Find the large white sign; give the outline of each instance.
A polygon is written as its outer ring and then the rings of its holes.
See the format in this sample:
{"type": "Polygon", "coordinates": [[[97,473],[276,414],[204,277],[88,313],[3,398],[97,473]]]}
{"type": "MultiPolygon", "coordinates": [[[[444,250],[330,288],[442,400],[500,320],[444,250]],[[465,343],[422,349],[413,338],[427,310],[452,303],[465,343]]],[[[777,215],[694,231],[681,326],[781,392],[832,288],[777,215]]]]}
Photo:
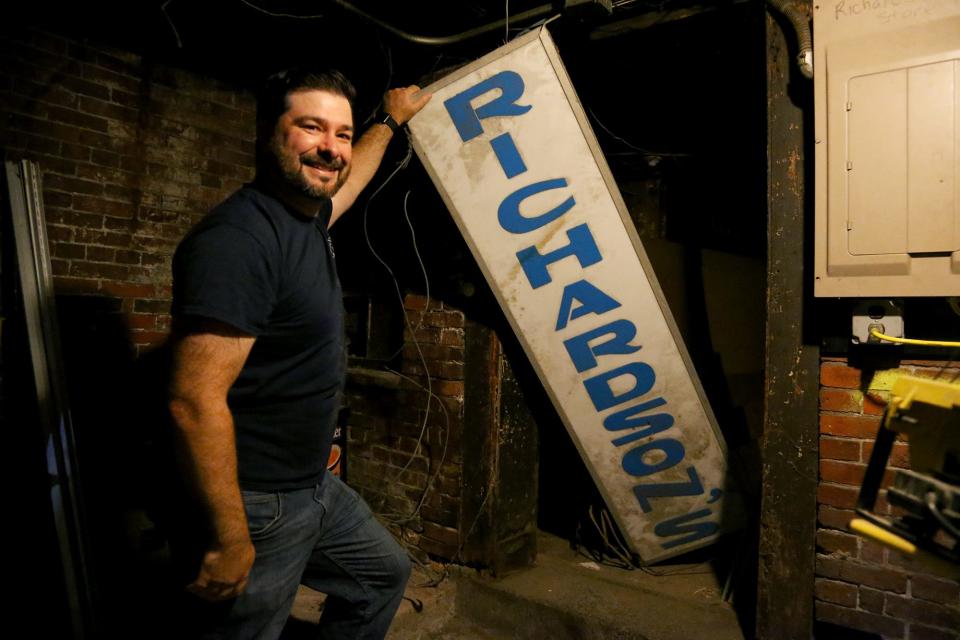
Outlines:
{"type": "Polygon", "coordinates": [[[646,563],[660,560],[709,544],[719,535],[726,481],[726,458],[723,440],[622,200],[547,30],[543,28],[516,40],[428,88],[435,97],[409,124],[416,150],[443,197],[630,545],[646,563]]]}

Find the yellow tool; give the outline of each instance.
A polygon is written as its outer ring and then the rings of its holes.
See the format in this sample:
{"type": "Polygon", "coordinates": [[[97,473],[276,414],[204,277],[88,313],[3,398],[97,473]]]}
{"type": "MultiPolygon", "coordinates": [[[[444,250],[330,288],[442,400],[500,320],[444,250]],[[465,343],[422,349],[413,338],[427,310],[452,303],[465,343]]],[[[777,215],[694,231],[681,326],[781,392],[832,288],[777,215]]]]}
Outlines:
{"type": "Polygon", "coordinates": [[[903,374],[893,383],[891,399],[885,411],[865,474],[856,506],[857,516],[848,524],[851,530],[907,555],[919,557],[921,551],[943,560],[960,563],[960,385],[903,374]],[[897,470],[893,483],[887,490],[887,501],[905,511],[906,515],[896,518],[883,517],[873,512],[891,451],[898,435],[909,439],[910,469],[897,470]]]}

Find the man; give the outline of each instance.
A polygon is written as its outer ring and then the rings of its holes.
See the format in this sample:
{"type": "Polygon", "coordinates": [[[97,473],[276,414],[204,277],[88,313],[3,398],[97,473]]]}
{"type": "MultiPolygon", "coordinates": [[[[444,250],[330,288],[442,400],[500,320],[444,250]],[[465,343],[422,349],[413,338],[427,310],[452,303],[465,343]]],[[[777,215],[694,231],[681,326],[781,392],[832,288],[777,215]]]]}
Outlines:
{"type": "Polygon", "coordinates": [[[401,599],[410,568],[406,554],[374,518],[360,497],[326,470],[345,369],[341,292],[327,229],[349,207],[374,174],[395,131],[420,110],[429,98],[413,86],[386,93],[383,114],[355,145],[352,106],[355,90],[339,72],[309,73],[295,69],[270,78],[257,101],[257,178],[218,206],[187,235],[174,256],[173,359],[170,405],[181,462],[205,514],[191,536],[201,541],[188,590],[206,602],[195,624],[203,638],[276,638],[281,632],[300,582],[328,594],[321,621],[321,638],[383,638],[401,599]]]}

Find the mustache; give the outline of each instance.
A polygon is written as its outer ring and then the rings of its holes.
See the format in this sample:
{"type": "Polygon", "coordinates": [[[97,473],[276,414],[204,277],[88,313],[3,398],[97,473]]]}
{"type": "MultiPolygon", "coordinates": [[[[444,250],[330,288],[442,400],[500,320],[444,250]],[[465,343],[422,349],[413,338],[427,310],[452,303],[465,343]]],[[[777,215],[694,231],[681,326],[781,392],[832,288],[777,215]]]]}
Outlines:
{"type": "Polygon", "coordinates": [[[302,155],[300,158],[301,163],[312,167],[335,171],[343,169],[345,165],[345,163],[342,158],[329,159],[315,154],[313,155],[302,155]]]}

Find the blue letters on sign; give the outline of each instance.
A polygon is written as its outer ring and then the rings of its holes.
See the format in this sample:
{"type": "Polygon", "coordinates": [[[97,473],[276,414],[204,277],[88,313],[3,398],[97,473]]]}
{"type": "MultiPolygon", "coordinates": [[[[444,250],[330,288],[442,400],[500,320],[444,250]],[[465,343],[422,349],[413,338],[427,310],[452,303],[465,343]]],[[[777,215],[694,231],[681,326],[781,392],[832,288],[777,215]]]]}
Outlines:
{"type": "Polygon", "coordinates": [[[655,381],[655,374],[653,368],[642,362],[633,362],[597,375],[584,381],[584,385],[597,411],[602,411],[649,392],[655,381]],[[628,375],[634,378],[634,385],[631,389],[615,395],[610,387],[610,381],[616,378],[628,375]]]}
{"type": "Polygon", "coordinates": [[[527,112],[533,107],[516,104],[524,92],[524,85],[522,77],[514,71],[503,71],[444,101],[445,106],[463,142],[466,142],[482,134],[483,130],[480,119],[498,116],[517,116],[527,112]],[[496,89],[500,89],[501,95],[475,109],[470,105],[473,99],[496,89]]]}
{"type": "Polygon", "coordinates": [[[661,396],[653,400],[611,414],[604,419],[603,426],[610,431],[616,431],[643,427],[647,427],[612,440],[613,444],[618,447],[633,441],[654,435],[671,427],[675,423],[672,415],[668,413],[659,413],[639,416],[650,410],[666,404],[666,402],[661,396]]]}
{"type": "Polygon", "coordinates": [[[635,476],[644,476],[671,468],[681,461],[685,454],[685,448],[679,441],[672,439],[663,439],[653,441],[630,450],[623,456],[622,467],[629,474],[635,476]],[[665,456],[659,463],[649,464],[644,459],[644,455],[653,450],[661,450],[665,456]]]}
{"type": "Polygon", "coordinates": [[[507,178],[511,179],[516,176],[527,171],[527,167],[523,161],[510,133],[509,132],[499,135],[489,141],[499,162],[507,178]]]}
{"type": "MultiPolygon", "coordinates": [[[[670,499],[705,495],[705,488],[694,465],[677,466],[685,459],[685,448],[680,439],[657,436],[676,425],[672,412],[657,409],[668,404],[662,396],[644,398],[655,386],[656,373],[653,365],[636,360],[583,379],[582,383],[597,413],[626,404],[602,420],[612,444],[622,452],[621,465],[624,472],[643,481],[631,480],[633,494],[642,512],[651,513],[656,506],[671,507],[666,513],[679,513],[670,499]],[[655,474],[674,468],[671,481],[665,482],[655,474]]],[[[483,118],[520,116],[529,112],[533,106],[517,104],[525,93],[524,79],[515,71],[504,70],[445,100],[444,105],[464,144],[484,134],[483,118]]],[[[582,270],[604,259],[588,224],[582,223],[575,226],[557,225],[515,254],[532,290],[553,282],[552,270],[559,278],[573,271],[573,262],[566,262],[555,271],[552,264],[574,257],[582,270]],[[542,254],[539,249],[563,227],[569,243],[542,254]]],[[[566,178],[556,177],[517,187],[499,203],[496,214],[500,228],[511,234],[528,234],[560,219],[577,204],[566,178]]],[[[631,343],[637,338],[637,326],[631,319],[616,319],[563,340],[563,344],[578,374],[596,368],[601,357],[636,353],[643,345],[631,343]]],[[[620,302],[584,278],[563,285],[556,323],[556,331],[564,330],[571,321],[593,314],[599,316],[622,306],[620,302]]],[[[708,519],[714,514],[707,508],[665,519],[654,526],[655,535],[669,540],[659,543],[664,550],[693,542],[719,532],[719,524],[708,519]]],[[[488,135],[490,147],[508,181],[529,171],[511,131],[522,131],[515,127],[502,127],[498,133],[488,135]]],[[[711,505],[724,493],[720,488],[713,488],[705,500],[711,505]]]]}
{"type": "MultiPolygon", "coordinates": [[[[649,513],[653,508],[650,502],[650,498],[658,498],[684,496],[696,496],[704,493],[704,488],[695,467],[690,465],[687,469],[688,481],[684,481],[660,483],[648,483],[636,485],[633,490],[636,498],[642,509],[645,513],[649,513]]],[[[711,498],[708,502],[715,501],[714,495],[718,497],[723,493],[718,489],[713,489],[711,493],[711,498]]]]}
{"type": "Polygon", "coordinates": [[[502,228],[512,233],[518,234],[530,232],[558,218],[572,208],[576,204],[572,195],[560,204],[543,214],[531,217],[525,217],[519,212],[520,204],[527,198],[538,193],[567,186],[567,181],[562,178],[542,181],[522,187],[506,197],[501,203],[498,209],[498,220],[502,228]]]}
{"type": "Polygon", "coordinates": [[[703,509],[695,512],[660,522],[655,526],[654,533],[660,537],[668,537],[686,533],[691,534],[679,539],[661,543],[661,547],[667,549],[692,542],[717,533],[720,528],[717,523],[709,521],[705,522],[693,523],[691,521],[712,515],[711,509],[703,509]]]}
{"type": "Polygon", "coordinates": [[[636,327],[631,321],[620,319],[566,340],[564,344],[578,372],[582,372],[597,366],[596,356],[605,355],[633,353],[641,349],[640,345],[635,346],[628,343],[636,336],[636,327]],[[595,338],[612,335],[610,339],[596,345],[590,344],[595,338]]]}
{"type": "Polygon", "coordinates": [[[566,231],[570,243],[544,255],[539,253],[535,245],[521,250],[516,254],[532,288],[536,289],[553,281],[546,267],[551,264],[566,257],[575,256],[583,268],[602,261],[602,257],[587,224],[583,223],[566,231]]]}
{"type": "Polygon", "coordinates": [[[585,280],[581,280],[566,285],[562,294],[556,327],[557,331],[564,329],[570,320],[576,319],[590,313],[599,315],[621,306],[619,302],[585,280]],[[573,307],[574,299],[580,303],[577,307],[573,307]]]}

